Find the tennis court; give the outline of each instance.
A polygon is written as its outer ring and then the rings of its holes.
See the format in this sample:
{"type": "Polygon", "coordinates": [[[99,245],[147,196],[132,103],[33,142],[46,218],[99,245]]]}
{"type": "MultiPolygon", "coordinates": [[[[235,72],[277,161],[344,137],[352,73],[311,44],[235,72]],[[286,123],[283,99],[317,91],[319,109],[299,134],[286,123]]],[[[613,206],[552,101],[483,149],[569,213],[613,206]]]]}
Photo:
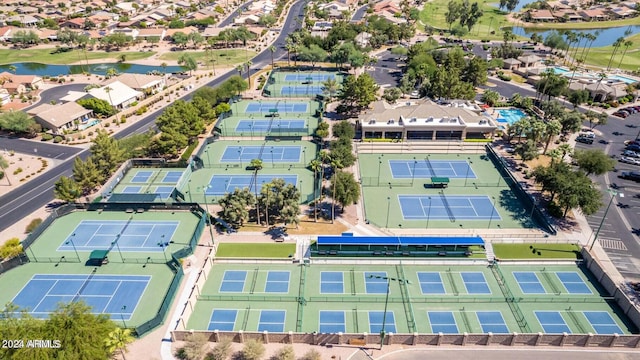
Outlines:
{"type": "Polygon", "coordinates": [[[282,119],[249,120],[245,119],[239,121],[235,129],[236,132],[269,132],[276,129],[280,129],[284,130],[289,129],[297,129],[295,130],[305,129],[307,125],[305,120],[295,119],[288,120],[282,119]]]}
{"type": "Polygon", "coordinates": [[[290,82],[303,81],[324,81],[328,79],[335,79],[335,75],[328,73],[289,73],[284,75],[284,81],[290,82]]]}
{"type": "Polygon", "coordinates": [[[111,192],[107,191],[102,195],[111,202],[144,202],[165,201],[171,198],[175,186],[183,175],[183,171],[170,168],[131,168],[118,182],[111,192]]]}
{"type": "Polygon", "coordinates": [[[323,86],[282,86],[280,92],[282,96],[300,95],[304,95],[309,96],[319,95],[323,93],[323,86]]]}
{"type": "Polygon", "coordinates": [[[151,276],[133,275],[96,275],[92,273],[88,275],[38,274],[34,275],[13,299],[13,303],[23,309],[28,309],[29,314],[37,318],[45,318],[56,309],[59,302],[65,303],[83,301],[92,308],[92,314],[108,314],[115,320],[129,320],[136,309],[141,298],[149,283],[151,276]]]}
{"type": "Polygon", "coordinates": [[[279,178],[284,179],[285,183],[297,186],[298,176],[294,175],[274,174],[276,175],[259,175],[255,177],[252,175],[213,175],[206,190],[206,194],[209,195],[217,196],[232,192],[237,189],[249,188],[252,193],[259,192],[263,184],[271,182],[274,178],[279,178]]]}
{"type": "MultiPolygon", "coordinates": [[[[536,312],[558,312],[565,318],[567,327],[574,333],[607,332],[629,333],[631,323],[621,317],[592,285],[593,293],[570,300],[568,294],[519,295],[510,300],[510,291],[517,292],[518,285],[513,273],[535,272],[546,289],[550,280],[560,283],[555,273],[575,272],[584,278],[583,269],[574,265],[538,266],[529,265],[525,266],[515,265],[501,266],[507,276],[503,277],[485,265],[457,265],[453,267],[441,265],[329,265],[313,264],[309,266],[274,264],[229,264],[215,263],[212,268],[205,283],[199,290],[200,294],[186,328],[205,329],[283,332],[356,333],[377,333],[382,329],[387,285],[389,290],[385,331],[396,333],[508,333],[530,333],[556,331],[545,326],[554,323],[550,318],[539,322],[536,312]],[[538,275],[547,271],[551,277],[538,275]]],[[[532,281],[529,276],[522,280],[532,281]]]]}
{"type": "Polygon", "coordinates": [[[556,275],[566,290],[570,294],[580,294],[589,295],[593,293],[586,284],[580,275],[576,272],[556,272],[556,275]]]}
{"type": "Polygon", "coordinates": [[[260,159],[264,161],[279,162],[277,163],[288,162],[293,162],[298,163],[300,160],[302,150],[302,146],[266,146],[227,146],[221,157],[220,162],[225,163],[233,163],[243,161],[247,163],[254,159],[260,159]]]}
{"type": "Polygon", "coordinates": [[[443,220],[447,219],[452,220],[499,220],[502,218],[488,196],[478,196],[446,195],[441,194],[438,196],[416,195],[397,195],[404,220],[422,220],[426,219],[443,220]]]}
{"type": "Polygon", "coordinates": [[[127,221],[121,220],[82,220],[56,250],[61,251],[70,251],[74,250],[83,251],[104,250],[111,249],[116,243],[120,251],[131,252],[141,251],[148,252],[164,252],[164,248],[157,244],[168,244],[172,239],[180,221],[153,221],[131,220],[127,221]]]}
{"type": "Polygon", "coordinates": [[[284,101],[280,101],[276,102],[251,102],[247,105],[245,109],[245,113],[288,113],[305,113],[309,112],[309,105],[306,103],[296,103],[284,101]]]}
{"type": "Polygon", "coordinates": [[[424,159],[410,160],[389,160],[389,164],[393,179],[426,178],[437,177],[460,178],[477,178],[467,161],[430,160],[428,157],[424,159]]]}
{"type": "Polygon", "coordinates": [[[133,171],[133,176],[130,182],[133,183],[149,183],[152,179],[154,177],[153,181],[158,181],[162,183],[176,183],[182,175],[183,171],[170,171],[162,172],[147,170],[139,170],[134,172],[133,171]],[[158,180],[158,175],[163,176],[158,180]]]}
{"type": "MultiPolygon", "coordinates": [[[[172,186],[157,186],[153,187],[150,187],[149,191],[154,194],[161,200],[165,200],[169,199],[173,191],[174,187],[172,186]]],[[[122,189],[121,193],[126,194],[138,194],[142,192],[143,188],[142,186],[126,186],[122,189]]]]}

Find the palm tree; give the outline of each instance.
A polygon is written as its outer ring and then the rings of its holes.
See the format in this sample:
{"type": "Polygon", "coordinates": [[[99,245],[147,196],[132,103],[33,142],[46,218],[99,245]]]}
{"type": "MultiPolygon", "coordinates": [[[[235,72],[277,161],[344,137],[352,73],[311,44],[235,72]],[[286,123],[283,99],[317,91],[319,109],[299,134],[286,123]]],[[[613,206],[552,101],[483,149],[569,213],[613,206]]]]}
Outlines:
{"type": "Polygon", "coordinates": [[[108,80],[110,78],[118,75],[117,70],[114,68],[111,67],[106,70],[106,72],[105,76],[108,80]]]}
{"type": "Polygon", "coordinates": [[[244,64],[244,66],[246,66],[248,78],[248,82],[250,88],[251,86],[251,77],[250,68],[253,64],[251,60],[247,60],[244,64]]]}
{"type": "Polygon", "coordinates": [[[610,67],[613,60],[620,46],[624,43],[625,39],[623,37],[619,37],[613,44],[614,49],[613,50],[609,61],[607,66],[606,70],[610,70],[610,67]]]}
{"type": "Polygon", "coordinates": [[[602,81],[603,80],[607,78],[608,76],[605,72],[601,72],[597,74],[598,80],[596,88],[594,91],[594,98],[593,100],[595,101],[597,94],[598,89],[602,81]]]}
{"type": "Polygon", "coordinates": [[[260,217],[258,199],[258,188],[257,177],[258,171],[262,169],[263,165],[263,161],[260,159],[255,158],[257,159],[252,159],[250,163],[250,167],[253,168],[254,172],[254,179],[253,181],[255,190],[256,202],[256,208],[257,224],[260,225],[260,217]]]}
{"type": "Polygon", "coordinates": [[[317,176],[319,171],[321,171],[322,167],[322,163],[319,159],[315,159],[310,162],[310,166],[313,171],[314,171],[314,222],[317,222],[317,212],[318,204],[317,187],[315,183],[317,180],[317,176]]]}
{"type": "Polygon", "coordinates": [[[599,34],[599,31],[597,31],[593,34],[587,32],[585,36],[588,41],[588,45],[585,49],[584,47],[583,50],[581,54],[582,61],[584,62],[586,59],[593,43],[597,38],[599,34]]]}
{"type": "Polygon", "coordinates": [[[127,345],[131,343],[135,340],[131,333],[131,329],[124,329],[118,327],[109,333],[109,338],[105,340],[108,350],[112,353],[119,351],[123,359],[126,360],[125,355],[127,351],[127,345]]]}
{"type": "Polygon", "coordinates": [[[562,124],[557,120],[552,120],[542,124],[545,124],[544,135],[546,138],[545,148],[544,149],[543,154],[546,154],[549,146],[551,142],[554,138],[555,136],[559,135],[562,129],[562,124]]]}
{"type": "Polygon", "coordinates": [[[163,76],[167,77],[166,76],[166,70],[167,66],[168,66],[166,62],[162,62],[160,65],[163,69],[163,76]]]}
{"type": "Polygon", "coordinates": [[[277,50],[275,46],[271,45],[269,48],[270,54],[271,52],[271,56],[272,70],[274,67],[274,54],[276,51],[277,50]]]}
{"type": "Polygon", "coordinates": [[[575,64],[577,57],[578,50],[579,50],[582,39],[586,38],[586,34],[582,32],[578,32],[577,35],[577,43],[575,47],[574,48],[574,52],[572,56],[571,63],[571,65],[575,64]]]}
{"type": "Polygon", "coordinates": [[[620,68],[627,51],[629,47],[630,47],[633,45],[633,41],[629,40],[626,40],[623,44],[625,47],[621,58],[618,65],[618,68],[620,68]]]}
{"type": "Polygon", "coordinates": [[[336,193],[336,186],[338,178],[338,172],[343,166],[340,160],[336,159],[331,160],[331,166],[333,169],[334,174],[333,175],[333,194],[332,199],[333,197],[332,208],[332,217],[331,222],[333,225],[335,218],[335,213],[336,201],[335,197],[336,193]]]}
{"type": "Polygon", "coordinates": [[[549,157],[551,161],[550,163],[550,167],[553,168],[555,165],[557,160],[561,158],[562,156],[562,152],[557,148],[550,150],[547,154],[549,157]]]}
{"type": "Polygon", "coordinates": [[[573,149],[571,145],[567,143],[563,143],[557,148],[561,153],[562,154],[561,159],[561,161],[563,161],[567,154],[572,154],[573,150],[573,149]]]}
{"type": "Polygon", "coordinates": [[[244,65],[241,64],[236,66],[236,70],[238,71],[240,76],[242,76],[243,71],[244,69],[244,65]]]}
{"type": "Polygon", "coordinates": [[[337,94],[339,85],[336,79],[332,78],[329,78],[323,82],[322,83],[322,91],[324,95],[328,97],[328,102],[332,102],[333,98],[337,94]]]}
{"type": "Polygon", "coordinates": [[[111,107],[114,108],[113,102],[110,94],[113,89],[111,87],[107,86],[104,89],[104,90],[108,95],[110,102],[111,107]]]}

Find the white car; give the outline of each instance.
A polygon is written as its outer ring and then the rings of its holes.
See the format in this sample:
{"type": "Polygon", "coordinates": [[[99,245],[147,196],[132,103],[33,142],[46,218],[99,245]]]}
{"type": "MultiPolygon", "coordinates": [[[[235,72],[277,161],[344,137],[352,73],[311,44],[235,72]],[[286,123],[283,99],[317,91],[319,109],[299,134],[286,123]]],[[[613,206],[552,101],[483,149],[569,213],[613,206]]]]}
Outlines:
{"type": "Polygon", "coordinates": [[[626,157],[636,158],[640,158],[640,154],[630,150],[625,150],[622,155],[626,157]]]}
{"type": "Polygon", "coordinates": [[[619,159],[620,162],[630,164],[636,165],[640,165],[640,159],[629,157],[624,156],[619,159]]]}

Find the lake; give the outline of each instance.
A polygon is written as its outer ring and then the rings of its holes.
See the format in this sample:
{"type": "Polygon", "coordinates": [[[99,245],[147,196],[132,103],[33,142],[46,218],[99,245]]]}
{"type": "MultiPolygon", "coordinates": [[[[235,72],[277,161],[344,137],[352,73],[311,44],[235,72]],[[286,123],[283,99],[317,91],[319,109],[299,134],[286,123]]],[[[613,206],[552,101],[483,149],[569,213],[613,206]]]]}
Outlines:
{"type": "MultiPolygon", "coordinates": [[[[634,35],[640,33],[640,26],[636,25],[634,26],[628,26],[616,27],[601,29],[591,29],[573,30],[597,35],[597,39],[593,42],[592,47],[602,47],[611,45],[620,37],[625,37],[625,31],[630,30],[632,34],[627,36],[634,35]]],[[[551,33],[558,30],[541,30],[532,28],[512,27],[512,30],[514,34],[526,37],[530,37],[533,33],[537,33],[544,38],[551,33]]],[[[584,39],[580,47],[586,46],[584,39]]],[[[575,44],[571,45],[575,47],[575,44]]]]}
{"type": "Polygon", "coordinates": [[[180,66],[167,66],[165,70],[160,66],[143,65],[127,63],[107,63],[83,65],[54,65],[26,62],[28,63],[17,63],[0,65],[0,71],[10,71],[11,64],[16,67],[15,74],[20,75],[55,76],[71,74],[80,74],[86,72],[99,75],[105,75],[108,68],[114,68],[119,73],[131,73],[146,74],[155,71],[161,73],[177,73],[185,70],[180,66]]]}
{"type": "MultiPolygon", "coordinates": [[[[534,2],[538,0],[520,0],[516,6],[516,7],[513,12],[515,13],[521,11],[524,7],[526,5],[534,2]]],[[[494,4],[493,5],[497,8],[499,8],[499,1],[494,4]]],[[[505,11],[506,11],[506,9],[502,9],[505,11]]]]}

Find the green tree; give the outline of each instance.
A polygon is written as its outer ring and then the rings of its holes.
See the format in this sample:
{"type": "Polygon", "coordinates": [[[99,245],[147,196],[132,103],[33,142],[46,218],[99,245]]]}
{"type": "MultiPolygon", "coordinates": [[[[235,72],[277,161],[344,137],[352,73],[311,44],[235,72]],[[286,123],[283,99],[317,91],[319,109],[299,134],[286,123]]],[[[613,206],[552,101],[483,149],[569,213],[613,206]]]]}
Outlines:
{"type": "Polygon", "coordinates": [[[185,69],[189,71],[191,76],[192,71],[197,70],[198,66],[197,62],[194,57],[187,53],[183,53],[178,59],[178,64],[182,66],[185,69]]]}
{"type": "MultiPolygon", "coordinates": [[[[318,180],[318,174],[321,170],[323,165],[322,166],[322,162],[318,159],[315,159],[310,162],[310,167],[314,174],[314,222],[317,222],[317,218],[318,200],[318,196],[317,194],[318,190],[318,186],[317,188],[316,183],[318,180]]],[[[322,181],[322,179],[321,178],[320,181],[320,185],[322,181]]]]}
{"type": "Polygon", "coordinates": [[[522,161],[528,161],[538,158],[539,154],[536,143],[532,139],[528,139],[527,141],[517,144],[515,148],[515,153],[521,157],[522,161]]]}
{"type": "Polygon", "coordinates": [[[245,342],[242,350],[241,351],[241,355],[243,360],[258,360],[262,358],[265,352],[265,348],[263,344],[259,341],[254,339],[250,339],[245,342]]]}
{"type": "Polygon", "coordinates": [[[396,102],[402,95],[403,94],[401,90],[399,88],[395,87],[390,87],[392,88],[386,88],[383,93],[383,98],[388,102],[392,104],[396,102]]]}
{"type": "Polygon", "coordinates": [[[333,78],[328,78],[330,79],[327,79],[321,83],[323,95],[326,97],[329,103],[332,102],[339,90],[339,86],[340,86],[337,80],[333,78]]]}
{"type": "Polygon", "coordinates": [[[105,100],[94,98],[87,98],[85,99],[81,99],[77,101],[78,104],[85,108],[93,111],[96,115],[104,117],[110,117],[116,113],[115,107],[114,109],[109,102],[105,100]]]}
{"type": "Polygon", "coordinates": [[[312,44],[308,47],[302,46],[298,51],[298,57],[301,61],[310,62],[314,68],[316,63],[325,61],[327,57],[327,52],[319,46],[315,44],[312,44]]]}
{"type": "Polygon", "coordinates": [[[558,192],[557,199],[558,205],[564,209],[563,217],[565,217],[570,209],[575,208],[580,208],[581,212],[587,216],[595,213],[602,205],[601,201],[602,195],[598,190],[594,188],[593,182],[582,172],[570,172],[558,192]]]}
{"type": "Polygon", "coordinates": [[[198,48],[200,44],[202,44],[205,40],[203,36],[198,32],[194,31],[195,32],[191,32],[188,36],[189,41],[191,41],[194,47],[194,48],[198,48]]]}
{"type": "Polygon", "coordinates": [[[357,77],[351,76],[351,75],[346,78],[339,94],[339,97],[342,102],[348,106],[352,107],[356,107],[360,109],[367,108],[371,103],[377,99],[377,94],[379,87],[373,78],[368,73],[364,73],[357,77]]]}
{"type": "Polygon", "coordinates": [[[269,14],[264,14],[266,15],[261,16],[258,21],[258,24],[267,28],[269,28],[273,26],[277,21],[277,20],[274,16],[269,14]]]}
{"type": "Polygon", "coordinates": [[[476,57],[471,58],[465,67],[463,73],[462,81],[468,82],[472,84],[476,87],[485,84],[487,80],[488,69],[488,65],[486,61],[479,57],[475,56],[476,57]]]}
{"type": "Polygon", "coordinates": [[[258,205],[266,217],[268,226],[273,223],[283,222],[284,223],[295,223],[297,226],[297,217],[299,213],[300,191],[294,184],[287,184],[282,178],[275,178],[269,183],[264,184],[261,189],[258,199],[258,205]]]}
{"type": "Polygon", "coordinates": [[[601,175],[614,169],[615,165],[615,160],[610,157],[600,149],[594,149],[592,150],[576,150],[573,157],[578,167],[588,176],[593,174],[597,175],[601,175]]]}
{"type": "Polygon", "coordinates": [[[102,179],[107,179],[118,167],[124,159],[124,152],[119,147],[116,140],[110,137],[106,131],[98,130],[97,135],[92,142],[90,149],[92,154],[91,156],[96,166],[102,175],[102,179]]]}
{"type": "Polygon", "coordinates": [[[331,166],[334,173],[333,182],[332,180],[333,193],[332,198],[333,198],[331,223],[334,223],[335,219],[336,198],[337,188],[337,183],[342,179],[338,176],[334,176],[338,171],[344,167],[344,165],[339,158],[333,157],[334,153],[332,151],[331,166]]]}
{"type": "Polygon", "coordinates": [[[232,193],[227,193],[218,200],[218,204],[221,206],[222,210],[218,212],[218,216],[236,229],[242,226],[249,221],[249,210],[255,205],[255,196],[251,192],[249,188],[242,188],[244,189],[235,188],[232,193]]]}
{"type": "Polygon", "coordinates": [[[11,111],[0,114],[0,129],[10,132],[20,133],[25,134],[32,136],[41,130],[41,126],[35,122],[35,120],[24,111],[11,111]]]}
{"type": "Polygon", "coordinates": [[[61,176],[54,186],[54,195],[56,198],[66,202],[73,202],[81,196],[82,192],[79,186],[73,179],[68,177],[61,176]]]}
{"type": "Polygon", "coordinates": [[[358,183],[355,179],[353,173],[340,171],[338,171],[333,174],[331,181],[335,190],[334,191],[334,199],[341,205],[342,209],[352,204],[354,204],[358,201],[360,194],[360,187],[358,183]]]}
{"type": "Polygon", "coordinates": [[[449,30],[451,30],[452,25],[458,20],[461,14],[462,8],[461,4],[459,2],[455,1],[450,1],[447,5],[447,10],[445,13],[445,19],[447,23],[449,26],[449,30]]]}
{"type": "Polygon", "coordinates": [[[20,255],[23,251],[22,245],[19,238],[11,238],[4,243],[0,247],[0,260],[7,260],[20,255]]]}
{"type": "Polygon", "coordinates": [[[346,139],[350,140],[355,137],[355,130],[351,123],[347,120],[343,120],[335,123],[332,128],[333,137],[342,139],[346,139]]]}
{"type": "Polygon", "coordinates": [[[88,157],[84,162],[77,156],[74,161],[73,172],[73,177],[76,183],[80,188],[83,194],[91,193],[104,179],[104,175],[97,167],[93,161],[92,157],[88,157]]]}
{"type": "Polygon", "coordinates": [[[603,112],[599,113],[589,110],[587,110],[584,115],[587,120],[589,121],[589,125],[591,129],[593,129],[598,126],[601,125],[606,125],[608,122],[608,116],[606,112],[603,112]]]}
{"type": "MultiPolygon", "coordinates": [[[[200,111],[192,103],[181,100],[177,100],[172,105],[165,109],[163,113],[156,119],[156,123],[159,129],[164,132],[179,133],[188,138],[194,138],[201,134],[205,128],[205,121],[200,116],[200,111]]],[[[188,144],[184,143],[182,147],[186,146],[188,144]]]]}
{"type": "Polygon", "coordinates": [[[500,94],[498,92],[491,90],[487,90],[482,94],[481,99],[481,101],[492,107],[499,102],[500,98],[500,94]]]}
{"type": "MultiPolygon", "coordinates": [[[[257,179],[258,173],[263,167],[263,162],[261,159],[255,158],[257,159],[252,159],[249,166],[254,172],[254,178],[253,183],[256,184],[255,186],[256,198],[257,196],[258,188],[257,183],[258,185],[257,179]]],[[[261,221],[259,206],[256,209],[257,224],[260,225],[261,221]]]]}
{"type": "Polygon", "coordinates": [[[119,352],[123,360],[126,360],[125,353],[127,352],[127,348],[128,344],[132,343],[135,339],[132,335],[130,329],[124,329],[119,327],[109,332],[108,337],[105,341],[108,351],[112,354],[119,352]]]}
{"type": "Polygon", "coordinates": [[[549,146],[551,142],[557,136],[561,133],[562,128],[562,124],[557,120],[552,120],[545,123],[544,136],[546,140],[544,149],[543,154],[546,154],[549,146]]]}
{"type": "Polygon", "coordinates": [[[201,97],[194,97],[192,101],[191,100],[191,104],[198,112],[198,116],[203,120],[205,124],[210,124],[216,120],[217,116],[216,108],[213,108],[212,105],[208,101],[201,97]]]}

